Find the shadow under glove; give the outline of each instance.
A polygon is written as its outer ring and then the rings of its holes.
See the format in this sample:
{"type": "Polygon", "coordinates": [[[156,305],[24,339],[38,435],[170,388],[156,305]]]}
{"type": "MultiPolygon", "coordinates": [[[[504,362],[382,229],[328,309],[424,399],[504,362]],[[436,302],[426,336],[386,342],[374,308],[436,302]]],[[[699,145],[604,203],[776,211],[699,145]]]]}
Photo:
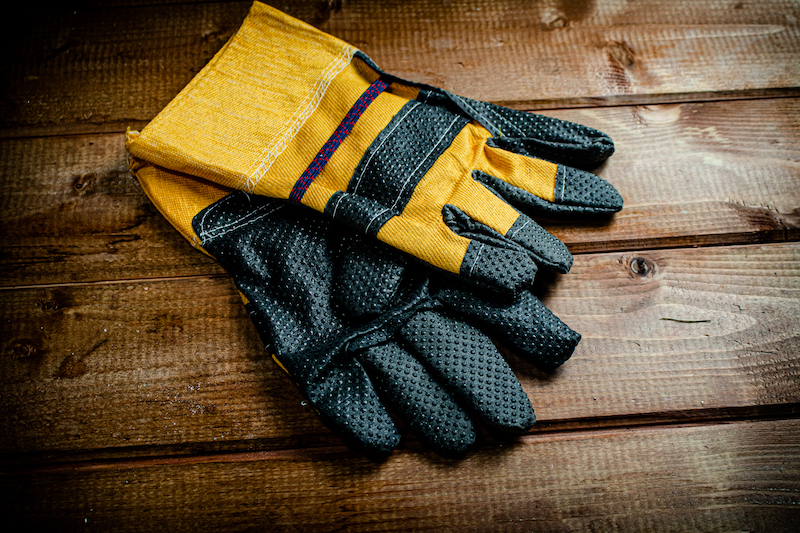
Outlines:
{"type": "Polygon", "coordinates": [[[405,421],[425,445],[444,456],[462,455],[476,441],[476,422],[499,432],[525,433],[535,422],[533,407],[511,369],[480,327],[534,363],[551,369],[568,359],[580,338],[527,291],[486,299],[449,277],[438,278],[389,247],[342,228],[312,210],[283,201],[236,192],[225,196],[198,213],[192,220],[200,245],[229,271],[266,346],[334,431],[369,455],[382,455],[397,447],[401,436],[384,404],[405,421]]]}

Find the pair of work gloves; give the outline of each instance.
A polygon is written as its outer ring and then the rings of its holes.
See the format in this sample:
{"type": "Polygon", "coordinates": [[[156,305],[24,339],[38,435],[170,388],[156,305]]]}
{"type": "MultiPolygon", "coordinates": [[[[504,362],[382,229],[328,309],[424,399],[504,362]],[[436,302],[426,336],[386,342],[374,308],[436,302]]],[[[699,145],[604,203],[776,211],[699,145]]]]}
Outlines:
{"type": "Polygon", "coordinates": [[[329,425],[342,437],[368,455],[384,455],[399,446],[400,434],[390,412],[402,419],[424,444],[444,456],[460,456],[475,443],[479,426],[504,433],[525,433],[536,420],[529,398],[487,334],[542,369],[553,369],[569,358],[581,337],[544,307],[529,289],[539,266],[567,273],[573,261],[567,247],[523,213],[612,213],[622,208],[622,198],[609,183],[582,169],[600,163],[614,151],[611,138],[591,128],[476,101],[385,74],[360,50],[257,1],[240,29],[186,88],[142,131],[127,134],[131,168],[155,206],[197,248],[217,259],[232,275],[248,311],[268,349],[329,425]]]}

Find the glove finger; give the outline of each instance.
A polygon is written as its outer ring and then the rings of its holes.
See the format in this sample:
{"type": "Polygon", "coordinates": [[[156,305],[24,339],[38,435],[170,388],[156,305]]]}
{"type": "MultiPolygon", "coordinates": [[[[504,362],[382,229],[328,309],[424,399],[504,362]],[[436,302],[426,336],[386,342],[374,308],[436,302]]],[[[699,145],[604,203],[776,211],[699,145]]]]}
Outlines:
{"type": "Polygon", "coordinates": [[[591,214],[616,212],[622,209],[623,199],[615,188],[605,180],[587,171],[522,155],[494,146],[493,140],[489,139],[484,150],[484,156],[476,159],[477,167],[474,177],[485,184],[512,203],[522,207],[528,207],[547,212],[562,212],[591,214]]]}
{"type": "Polygon", "coordinates": [[[478,171],[473,172],[475,179],[495,191],[510,203],[524,210],[532,210],[548,214],[559,214],[563,213],[593,215],[608,214],[622,210],[623,199],[617,190],[609,183],[598,176],[582,170],[559,165],[552,201],[540,197],[488,174],[478,171]]]}
{"type": "Polygon", "coordinates": [[[465,412],[435,380],[420,362],[395,343],[387,343],[362,350],[357,356],[371,376],[382,396],[396,412],[409,426],[426,446],[443,456],[461,456],[474,444],[476,437],[474,425],[465,412]]]}
{"type": "Polygon", "coordinates": [[[394,422],[381,401],[363,367],[356,361],[351,359],[329,366],[324,374],[305,380],[298,381],[298,383],[309,382],[304,391],[323,419],[345,440],[368,455],[381,456],[388,454],[399,445],[400,435],[394,422]]]}
{"type": "Polygon", "coordinates": [[[483,221],[491,221],[491,205],[468,213],[455,206],[447,205],[442,210],[443,218],[448,227],[457,234],[472,240],[463,261],[461,273],[476,279],[498,277],[498,270],[506,276],[523,278],[528,277],[533,278],[532,273],[514,272],[524,268],[536,269],[536,264],[544,265],[563,273],[568,272],[574,259],[565,244],[548,232],[527,216],[517,213],[517,218],[511,226],[507,228],[501,226],[498,230],[483,221]],[[518,256],[527,253],[530,259],[527,263],[518,256]],[[490,217],[483,216],[486,212],[490,217]]]}
{"type": "Polygon", "coordinates": [[[477,414],[480,420],[488,426],[502,431],[521,432],[528,431],[535,421],[533,408],[518,380],[490,340],[476,328],[433,311],[424,311],[411,318],[400,331],[401,336],[411,349],[461,403],[477,414]]]}
{"type": "Polygon", "coordinates": [[[503,298],[494,295],[491,300],[484,298],[480,292],[451,286],[435,292],[436,299],[461,316],[467,317],[472,323],[542,370],[552,370],[564,363],[570,357],[581,338],[580,334],[574,331],[556,316],[529,291],[525,290],[503,298]]]}
{"type": "Polygon", "coordinates": [[[612,155],[614,151],[614,144],[609,136],[593,128],[571,122],[526,112],[509,109],[485,102],[477,101],[454,95],[448,95],[467,113],[487,129],[492,135],[497,146],[521,154],[560,162],[576,166],[588,166],[595,165],[612,155]]]}

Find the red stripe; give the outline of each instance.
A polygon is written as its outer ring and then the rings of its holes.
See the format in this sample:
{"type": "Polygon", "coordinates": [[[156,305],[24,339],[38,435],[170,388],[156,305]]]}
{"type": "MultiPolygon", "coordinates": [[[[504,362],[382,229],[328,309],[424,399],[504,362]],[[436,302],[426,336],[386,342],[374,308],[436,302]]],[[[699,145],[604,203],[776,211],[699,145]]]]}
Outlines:
{"type": "Polygon", "coordinates": [[[301,201],[305,193],[310,185],[323,169],[341,143],[350,132],[359,118],[376,97],[388,87],[388,83],[379,79],[370,85],[354,104],[337,128],[315,157],[312,162],[297,181],[290,194],[289,199],[297,202],[301,201]]]}

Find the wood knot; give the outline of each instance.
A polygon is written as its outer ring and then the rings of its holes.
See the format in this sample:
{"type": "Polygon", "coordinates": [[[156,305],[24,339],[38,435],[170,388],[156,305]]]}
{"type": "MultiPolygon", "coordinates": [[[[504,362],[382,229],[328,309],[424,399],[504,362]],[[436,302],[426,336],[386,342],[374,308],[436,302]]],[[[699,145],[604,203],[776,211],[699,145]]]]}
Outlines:
{"type": "Polygon", "coordinates": [[[72,187],[77,193],[81,195],[86,194],[92,187],[98,177],[93,173],[92,173],[75,176],[73,179],[72,187]]]}
{"type": "Polygon", "coordinates": [[[611,61],[616,64],[626,68],[630,68],[634,65],[635,59],[635,54],[631,48],[626,43],[622,42],[611,41],[611,42],[606,43],[605,47],[611,61]]]}
{"type": "Polygon", "coordinates": [[[37,347],[33,343],[26,341],[18,341],[12,345],[11,350],[11,356],[15,359],[23,359],[35,356],[37,353],[37,347]]]}
{"type": "Polygon", "coordinates": [[[552,30],[564,28],[568,26],[570,22],[566,18],[562,16],[558,16],[546,24],[545,27],[548,30],[552,30]]]}
{"type": "Polygon", "coordinates": [[[50,312],[57,311],[61,306],[59,302],[55,300],[49,300],[39,299],[38,305],[44,313],[50,312]]]}
{"type": "Polygon", "coordinates": [[[634,257],[629,260],[628,266],[629,270],[633,275],[635,277],[640,277],[645,278],[652,277],[655,269],[655,265],[650,259],[642,257],[634,257]]]}

